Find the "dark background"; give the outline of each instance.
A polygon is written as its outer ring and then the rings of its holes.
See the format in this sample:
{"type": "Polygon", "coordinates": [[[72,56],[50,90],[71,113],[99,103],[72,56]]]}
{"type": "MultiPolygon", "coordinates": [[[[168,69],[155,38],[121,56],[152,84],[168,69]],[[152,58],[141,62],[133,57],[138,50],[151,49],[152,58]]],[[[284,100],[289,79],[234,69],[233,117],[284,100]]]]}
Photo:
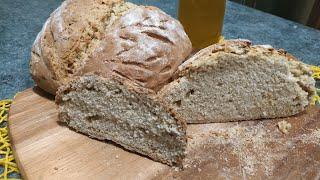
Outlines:
{"type": "Polygon", "coordinates": [[[263,11],[266,12],[291,20],[316,28],[320,29],[320,0],[230,0],[232,1],[240,3],[263,11]]]}

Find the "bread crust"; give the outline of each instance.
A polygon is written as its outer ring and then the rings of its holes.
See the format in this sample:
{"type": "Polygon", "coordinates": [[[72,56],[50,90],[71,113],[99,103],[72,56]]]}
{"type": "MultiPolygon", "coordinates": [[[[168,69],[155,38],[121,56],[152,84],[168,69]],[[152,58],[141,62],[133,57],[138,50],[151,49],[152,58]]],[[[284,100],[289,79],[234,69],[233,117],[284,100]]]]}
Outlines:
{"type": "Polygon", "coordinates": [[[129,11],[116,22],[108,34],[106,33],[101,47],[94,52],[92,57],[88,62],[84,70],[86,72],[98,71],[107,76],[111,71],[122,75],[142,86],[156,91],[166,84],[178,67],[191,52],[191,44],[180,23],[157,8],[140,6],[129,11]]]}
{"type": "Polygon", "coordinates": [[[85,73],[97,71],[107,74],[111,71],[118,72],[145,87],[153,89],[157,89],[169,79],[181,63],[189,54],[191,50],[191,42],[185,33],[181,24],[177,21],[157,8],[140,6],[125,2],[122,0],[66,0],[49,17],[35,41],[32,48],[32,53],[30,64],[30,72],[35,82],[39,87],[52,94],[55,94],[58,87],[67,82],[75,76],[80,76],[85,73]]]}
{"type": "MultiPolygon", "coordinates": [[[[227,53],[238,55],[245,55],[249,53],[256,54],[259,56],[272,56],[285,57],[287,61],[292,61],[301,62],[291,54],[286,51],[282,49],[276,49],[269,45],[252,45],[252,42],[250,40],[242,39],[235,39],[233,40],[225,40],[224,42],[211,45],[201,50],[193,56],[180,65],[176,73],[176,77],[179,76],[183,76],[187,74],[190,69],[194,70],[201,67],[201,64],[196,64],[201,61],[198,59],[207,59],[209,57],[222,52],[227,53]]],[[[217,61],[211,60],[206,62],[214,64],[217,61]]],[[[309,72],[307,73],[311,75],[311,71],[307,69],[304,70],[309,72]]],[[[204,62],[203,60],[200,62],[204,62]]],[[[205,65],[211,65],[207,64],[205,65]]]]}

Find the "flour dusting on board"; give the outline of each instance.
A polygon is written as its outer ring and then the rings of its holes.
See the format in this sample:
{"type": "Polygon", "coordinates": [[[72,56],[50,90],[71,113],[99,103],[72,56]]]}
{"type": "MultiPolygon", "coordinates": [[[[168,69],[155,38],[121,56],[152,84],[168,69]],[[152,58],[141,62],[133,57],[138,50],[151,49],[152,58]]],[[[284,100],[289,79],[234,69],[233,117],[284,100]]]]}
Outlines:
{"type": "MultiPolygon", "coordinates": [[[[219,175],[227,179],[233,177],[273,177],[278,170],[280,161],[280,163],[287,159],[289,154],[295,154],[303,153],[298,149],[308,144],[313,144],[316,146],[320,146],[320,129],[304,132],[306,133],[291,134],[293,131],[288,134],[284,134],[277,128],[277,121],[271,121],[267,121],[218,124],[212,125],[190,126],[188,134],[189,134],[189,143],[187,159],[184,167],[187,169],[191,167],[201,167],[202,164],[212,164],[210,167],[217,169],[219,175]],[[192,133],[194,132],[202,132],[200,133],[192,133]],[[200,153],[199,149],[203,149],[200,153]]],[[[293,129],[298,127],[293,125],[293,129]]],[[[291,123],[295,124],[293,120],[291,123]]]]}
{"type": "Polygon", "coordinates": [[[274,168],[273,165],[273,161],[283,158],[286,155],[282,153],[276,154],[268,154],[269,150],[268,149],[269,144],[275,143],[279,143],[275,139],[271,138],[271,135],[264,129],[262,125],[259,124],[253,128],[238,126],[228,127],[222,128],[218,131],[212,130],[209,134],[213,135],[204,142],[199,142],[205,144],[198,144],[196,145],[212,144],[227,145],[232,147],[232,152],[239,160],[239,164],[242,169],[243,173],[250,175],[254,175],[259,169],[259,167],[264,167],[263,171],[266,175],[270,175],[274,168]]]}
{"type": "Polygon", "coordinates": [[[304,134],[300,136],[300,140],[304,143],[306,144],[311,143],[316,145],[320,145],[320,128],[316,130],[311,132],[310,134],[304,134]]]}

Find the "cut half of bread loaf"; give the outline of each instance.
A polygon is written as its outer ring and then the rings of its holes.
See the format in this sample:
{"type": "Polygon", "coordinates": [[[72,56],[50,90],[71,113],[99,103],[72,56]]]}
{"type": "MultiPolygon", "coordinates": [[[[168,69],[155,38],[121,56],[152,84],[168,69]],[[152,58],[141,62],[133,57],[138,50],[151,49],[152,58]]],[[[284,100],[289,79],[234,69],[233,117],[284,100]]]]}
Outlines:
{"type": "Polygon", "coordinates": [[[82,133],[101,140],[110,140],[122,146],[127,149],[149,157],[157,161],[171,165],[180,166],[185,155],[185,149],[187,144],[186,131],[186,125],[184,121],[180,121],[176,119],[155,100],[153,99],[151,90],[139,87],[132,82],[117,76],[110,76],[106,78],[93,74],[89,74],[74,79],[59,89],[56,96],[56,102],[58,105],[59,117],[60,121],[64,122],[70,127],[82,133]]]}
{"type": "Polygon", "coordinates": [[[315,92],[315,82],[308,67],[294,58],[283,50],[278,50],[274,49],[270,46],[252,46],[250,41],[242,40],[230,40],[222,43],[213,45],[207,48],[202,50],[181,65],[176,73],[178,77],[172,82],[165,86],[158,94],[159,99],[169,108],[176,118],[185,120],[188,123],[198,123],[221,122],[284,117],[295,115],[305,110],[315,92]]]}

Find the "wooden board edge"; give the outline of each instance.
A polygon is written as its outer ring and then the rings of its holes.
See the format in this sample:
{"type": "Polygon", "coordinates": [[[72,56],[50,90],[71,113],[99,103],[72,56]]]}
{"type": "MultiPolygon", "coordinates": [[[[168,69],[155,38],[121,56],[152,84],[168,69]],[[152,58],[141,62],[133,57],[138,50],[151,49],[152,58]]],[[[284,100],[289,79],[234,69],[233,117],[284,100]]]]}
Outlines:
{"type": "Polygon", "coordinates": [[[14,142],[14,138],[12,136],[10,129],[11,126],[12,128],[12,121],[10,119],[12,107],[14,104],[15,100],[19,98],[23,93],[28,91],[32,91],[32,88],[30,88],[16,94],[12,101],[12,103],[9,110],[8,115],[8,124],[7,126],[8,130],[8,134],[10,141],[12,152],[13,155],[15,159],[15,161],[19,170],[22,179],[27,180],[29,179],[23,167],[18,154],[16,151],[15,143],[14,142]]]}

